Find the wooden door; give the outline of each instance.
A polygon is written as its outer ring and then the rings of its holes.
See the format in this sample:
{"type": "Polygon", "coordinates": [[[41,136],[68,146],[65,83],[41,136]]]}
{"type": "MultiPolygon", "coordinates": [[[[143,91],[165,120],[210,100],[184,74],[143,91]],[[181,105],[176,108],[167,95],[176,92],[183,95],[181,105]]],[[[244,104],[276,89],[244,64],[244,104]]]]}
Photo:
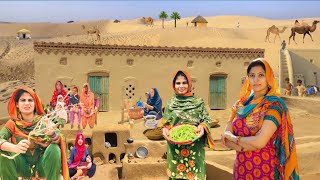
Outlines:
{"type": "Polygon", "coordinates": [[[101,76],[89,75],[89,77],[88,79],[91,91],[94,93],[95,99],[98,97],[100,98],[99,103],[100,103],[99,107],[99,111],[108,111],[109,95],[108,86],[109,88],[109,77],[107,76],[101,76]]]}
{"type": "Polygon", "coordinates": [[[210,95],[209,99],[210,105],[209,103],[210,109],[225,109],[226,107],[226,77],[220,76],[212,76],[214,77],[210,77],[210,95]]]}

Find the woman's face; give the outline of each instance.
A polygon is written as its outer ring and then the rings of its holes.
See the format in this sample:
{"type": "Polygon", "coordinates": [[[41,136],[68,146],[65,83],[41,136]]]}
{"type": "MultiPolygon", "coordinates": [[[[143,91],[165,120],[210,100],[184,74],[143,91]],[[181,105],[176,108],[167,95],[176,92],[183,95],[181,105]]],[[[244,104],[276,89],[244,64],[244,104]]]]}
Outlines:
{"type": "Polygon", "coordinates": [[[188,84],[187,79],[183,76],[178,76],[176,79],[175,84],[175,88],[178,94],[181,95],[187,93],[188,89],[188,84]]]}
{"type": "Polygon", "coordinates": [[[16,107],[18,108],[22,115],[26,115],[33,114],[35,109],[35,103],[33,98],[29,93],[25,92],[26,93],[23,93],[19,99],[17,104],[16,107]]]}
{"type": "Polygon", "coordinates": [[[88,91],[88,86],[86,85],[85,84],[84,89],[85,93],[89,92],[88,91]]]}
{"type": "Polygon", "coordinates": [[[80,146],[84,143],[83,142],[82,136],[79,136],[78,143],[79,147],[80,146]]]}
{"type": "Polygon", "coordinates": [[[151,87],[150,92],[151,97],[154,97],[154,91],[151,87]]]}
{"type": "Polygon", "coordinates": [[[265,74],[265,70],[260,66],[254,66],[256,67],[252,67],[248,75],[250,85],[254,92],[260,92],[267,91],[268,86],[266,76],[265,74]]]}
{"type": "Polygon", "coordinates": [[[62,86],[61,82],[58,81],[56,84],[56,88],[59,92],[62,88],[62,86]]]}

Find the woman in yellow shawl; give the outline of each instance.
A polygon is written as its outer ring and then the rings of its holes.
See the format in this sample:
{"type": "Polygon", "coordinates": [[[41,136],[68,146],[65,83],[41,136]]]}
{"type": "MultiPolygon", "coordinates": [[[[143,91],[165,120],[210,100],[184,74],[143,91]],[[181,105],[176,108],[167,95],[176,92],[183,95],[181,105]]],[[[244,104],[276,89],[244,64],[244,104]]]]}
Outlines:
{"type": "Polygon", "coordinates": [[[293,128],[288,110],[284,101],[279,96],[277,84],[272,70],[267,61],[263,59],[256,59],[250,63],[247,69],[247,77],[242,88],[239,99],[232,108],[233,112],[222,136],[224,143],[231,148],[235,149],[237,153],[234,165],[233,179],[268,179],[295,180],[299,179],[297,159],[295,142],[293,132],[293,128]]]}
{"type": "Polygon", "coordinates": [[[55,180],[59,179],[61,171],[64,178],[64,180],[68,180],[69,176],[66,155],[65,144],[65,140],[63,136],[54,130],[50,130],[45,133],[45,135],[33,136],[31,138],[31,143],[28,139],[29,133],[33,130],[37,123],[41,119],[41,115],[45,114],[39,98],[31,88],[22,88],[16,90],[13,94],[8,104],[8,111],[11,118],[0,131],[0,179],[7,180],[16,180],[20,177],[24,178],[28,178],[37,176],[47,180],[55,180]],[[14,152],[19,155],[13,159],[9,159],[4,156],[12,156],[14,152]]]}

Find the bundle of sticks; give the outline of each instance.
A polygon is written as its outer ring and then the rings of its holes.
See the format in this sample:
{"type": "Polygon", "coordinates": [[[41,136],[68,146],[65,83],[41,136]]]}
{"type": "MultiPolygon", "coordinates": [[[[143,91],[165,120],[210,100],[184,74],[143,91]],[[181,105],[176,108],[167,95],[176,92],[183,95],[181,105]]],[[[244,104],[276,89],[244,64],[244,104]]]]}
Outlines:
{"type": "MultiPolygon", "coordinates": [[[[28,141],[29,141],[33,138],[38,136],[42,136],[46,135],[45,133],[50,130],[57,130],[59,124],[56,121],[56,112],[52,111],[54,112],[52,112],[41,117],[41,118],[36,124],[34,128],[28,135],[28,141]]],[[[2,154],[0,155],[9,159],[13,159],[19,155],[21,153],[17,153],[12,156],[4,155],[6,154],[2,154]]]]}

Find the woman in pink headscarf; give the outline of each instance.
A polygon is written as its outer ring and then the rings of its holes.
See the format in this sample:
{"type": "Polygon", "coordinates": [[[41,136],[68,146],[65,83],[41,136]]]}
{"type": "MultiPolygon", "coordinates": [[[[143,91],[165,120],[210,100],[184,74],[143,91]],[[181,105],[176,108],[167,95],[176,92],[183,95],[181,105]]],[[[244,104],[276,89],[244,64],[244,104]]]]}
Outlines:
{"type": "Polygon", "coordinates": [[[81,94],[80,101],[82,105],[82,117],[81,117],[83,129],[85,129],[87,124],[89,124],[90,128],[93,128],[95,123],[95,118],[96,112],[94,108],[94,95],[90,90],[88,83],[86,83],[83,85],[83,89],[81,94]]]}
{"type": "Polygon", "coordinates": [[[86,161],[86,157],[88,154],[88,150],[86,149],[85,142],[84,144],[85,139],[84,135],[80,132],[76,135],[75,145],[73,149],[71,150],[70,157],[68,160],[69,173],[70,177],[74,176],[77,170],[77,166],[86,161]]]}

